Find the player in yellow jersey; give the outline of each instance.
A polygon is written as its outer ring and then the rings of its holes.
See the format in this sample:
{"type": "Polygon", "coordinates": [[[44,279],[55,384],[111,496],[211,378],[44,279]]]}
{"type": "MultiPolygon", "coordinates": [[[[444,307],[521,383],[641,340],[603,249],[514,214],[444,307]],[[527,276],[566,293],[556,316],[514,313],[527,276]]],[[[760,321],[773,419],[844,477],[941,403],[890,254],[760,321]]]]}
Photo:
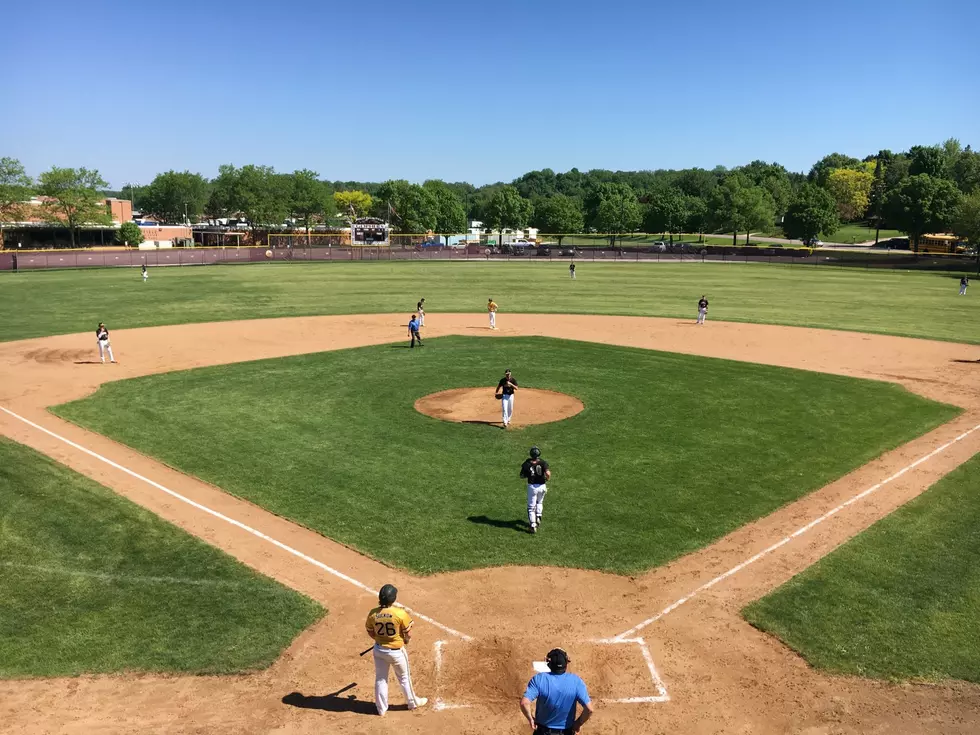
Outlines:
{"type": "Polygon", "coordinates": [[[488,301],[487,309],[489,316],[490,329],[496,329],[495,321],[496,313],[498,309],[498,306],[491,297],[488,301]]]}
{"type": "Polygon", "coordinates": [[[427,698],[416,696],[413,689],[408,656],[405,647],[410,641],[413,620],[407,611],[400,606],[396,606],[397,590],[392,584],[385,584],[379,592],[379,606],[371,610],[365,624],[367,633],[375,642],[373,653],[376,674],[375,685],[375,696],[377,711],[383,717],[388,709],[388,679],[390,668],[394,668],[410,710],[424,706],[428,702],[427,698]]]}

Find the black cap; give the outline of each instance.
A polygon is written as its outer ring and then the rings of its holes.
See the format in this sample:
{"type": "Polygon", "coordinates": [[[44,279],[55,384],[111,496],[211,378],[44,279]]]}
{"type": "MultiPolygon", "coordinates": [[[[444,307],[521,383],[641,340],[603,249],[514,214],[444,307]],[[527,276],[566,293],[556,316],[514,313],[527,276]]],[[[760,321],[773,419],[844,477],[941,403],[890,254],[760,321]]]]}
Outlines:
{"type": "Polygon", "coordinates": [[[394,585],[390,584],[386,584],[379,590],[379,603],[383,606],[388,607],[392,605],[397,598],[398,589],[394,585]]]}
{"type": "Polygon", "coordinates": [[[550,651],[547,655],[547,661],[549,669],[554,673],[561,673],[565,672],[569,661],[567,653],[563,649],[555,648],[550,651]]]}

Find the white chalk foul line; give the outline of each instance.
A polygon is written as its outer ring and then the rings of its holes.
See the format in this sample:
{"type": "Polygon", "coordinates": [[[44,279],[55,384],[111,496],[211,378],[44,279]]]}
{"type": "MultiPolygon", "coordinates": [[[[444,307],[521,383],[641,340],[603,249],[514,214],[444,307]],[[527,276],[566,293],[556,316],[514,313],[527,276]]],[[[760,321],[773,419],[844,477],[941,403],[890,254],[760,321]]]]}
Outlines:
{"type": "MultiPolygon", "coordinates": [[[[243,523],[210,508],[168,488],[34,422],[0,405],[0,411],[128,475],[147,484],[176,499],[265,541],[370,594],[377,595],[377,591],[357,580],[243,523]]],[[[404,609],[433,626],[463,640],[472,640],[470,636],[448,627],[413,609],[403,605],[404,609]]]]}
{"type": "Polygon", "coordinates": [[[632,638],[623,638],[617,637],[609,639],[597,639],[593,641],[598,644],[609,645],[636,644],[640,650],[648,670],[654,687],[657,692],[657,696],[639,696],[620,698],[611,698],[603,699],[604,702],[629,704],[636,703],[661,703],[670,701],[670,697],[654,663],[653,658],[645,641],[642,637],[632,638]]]}
{"type": "Polygon", "coordinates": [[[703,592],[735,574],[827,520],[849,506],[857,502],[927,461],[980,429],[980,423],[908,465],[889,477],[861,492],[770,546],[699,587],[665,608],[657,614],[619,635],[612,640],[626,640],[644,628],[657,621],[703,592]]]}

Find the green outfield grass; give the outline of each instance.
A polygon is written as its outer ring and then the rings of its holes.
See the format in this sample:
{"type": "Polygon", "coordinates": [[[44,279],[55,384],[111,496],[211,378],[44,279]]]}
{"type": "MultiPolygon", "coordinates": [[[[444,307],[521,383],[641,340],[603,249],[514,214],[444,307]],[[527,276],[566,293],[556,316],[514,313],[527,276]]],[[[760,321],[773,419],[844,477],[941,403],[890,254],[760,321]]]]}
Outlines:
{"type": "Polygon", "coordinates": [[[815,666],[836,672],[880,678],[934,680],[953,678],[980,683],[980,493],[980,455],[976,456],[916,499],[879,522],[765,598],[749,606],[743,613],[752,624],[779,637],[815,666]]]}
{"type": "Polygon", "coordinates": [[[271,664],[300,631],[324,615],[319,604],[281,586],[88,479],[27,448],[0,437],[0,677],[63,676],[130,671],[224,673],[255,669],[271,664]]]}
{"type": "Polygon", "coordinates": [[[926,401],[894,385],[744,363],[553,339],[451,337],[429,340],[423,350],[387,345],[166,374],[106,384],[91,398],[54,408],[56,414],[95,430],[388,563],[425,573],[502,564],[545,564],[631,573],[654,566],[700,547],[867,462],[879,454],[955,416],[959,409],[926,401]],[[554,389],[580,397],[586,409],[564,421],[509,431],[486,425],[448,423],[416,413],[413,401],[434,391],[463,386],[493,385],[509,365],[523,386],[554,389]],[[543,534],[526,534],[526,496],[517,471],[531,443],[537,443],[554,468],[543,534]]]}
{"type": "MultiPolygon", "coordinates": [[[[827,242],[849,244],[871,242],[875,240],[876,229],[857,223],[841,225],[832,235],[821,235],[821,239],[827,242]]],[[[881,229],[878,234],[879,241],[906,236],[902,233],[892,229],[881,229]]]]}
{"type": "Polygon", "coordinates": [[[709,295],[712,319],[835,328],[980,343],[979,292],[964,298],[956,296],[959,276],[914,272],[887,272],[805,266],[687,263],[596,263],[581,261],[576,282],[570,282],[566,263],[531,259],[516,263],[382,263],[272,264],[218,267],[152,268],[150,282],[143,284],[136,269],[0,274],[0,341],[74,332],[93,332],[99,321],[106,321],[110,329],[238,319],[324,314],[399,312],[408,314],[423,295],[434,319],[440,311],[482,312],[489,296],[500,304],[502,316],[514,312],[591,313],[692,318],[701,293],[709,295]]]}

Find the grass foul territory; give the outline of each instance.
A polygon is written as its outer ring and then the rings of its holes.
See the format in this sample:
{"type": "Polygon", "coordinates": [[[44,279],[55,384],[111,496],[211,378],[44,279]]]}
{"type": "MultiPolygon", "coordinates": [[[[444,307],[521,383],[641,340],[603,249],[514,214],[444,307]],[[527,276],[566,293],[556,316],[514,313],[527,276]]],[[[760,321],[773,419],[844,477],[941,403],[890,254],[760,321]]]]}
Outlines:
{"type": "Polygon", "coordinates": [[[980,544],[976,543],[980,519],[980,455],[976,456],[913,501],[879,522],[765,598],[745,608],[744,615],[755,626],[776,635],[815,666],[842,673],[889,679],[939,680],[953,678],[980,683],[980,544]]]}
{"type": "Polygon", "coordinates": [[[0,438],[0,677],[17,678],[131,671],[154,672],[229,673],[257,669],[271,664],[299,632],[325,614],[318,604],[261,575],[90,480],[21,445],[0,438]]]}
{"type": "Polygon", "coordinates": [[[701,293],[709,296],[712,320],[753,322],[831,328],[980,343],[977,294],[957,297],[959,275],[777,265],[687,263],[579,263],[576,282],[569,279],[567,263],[529,259],[525,262],[260,264],[247,266],[151,268],[150,280],[144,284],[137,269],[11,273],[0,273],[0,341],[58,334],[93,331],[101,320],[111,329],[272,317],[356,313],[411,313],[420,297],[425,297],[429,312],[482,312],[491,296],[503,312],[635,315],[692,318],[701,293]]]}
{"type": "Polygon", "coordinates": [[[55,408],[57,414],[107,435],[248,500],[389,563],[424,573],[506,564],[545,564],[629,573],[655,566],[695,549],[811,491],[954,416],[958,409],[923,400],[894,385],[743,363],[543,338],[447,338],[428,340],[424,349],[408,350],[403,343],[164,374],[107,384],[90,398],[55,408]],[[580,398],[586,409],[567,420],[508,431],[490,425],[449,423],[418,414],[412,404],[422,396],[449,388],[493,385],[509,366],[522,386],[555,390],[580,398]],[[538,444],[555,472],[545,503],[545,530],[534,537],[526,532],[526,491],[517,471],[532,444],[538,444]]]}

